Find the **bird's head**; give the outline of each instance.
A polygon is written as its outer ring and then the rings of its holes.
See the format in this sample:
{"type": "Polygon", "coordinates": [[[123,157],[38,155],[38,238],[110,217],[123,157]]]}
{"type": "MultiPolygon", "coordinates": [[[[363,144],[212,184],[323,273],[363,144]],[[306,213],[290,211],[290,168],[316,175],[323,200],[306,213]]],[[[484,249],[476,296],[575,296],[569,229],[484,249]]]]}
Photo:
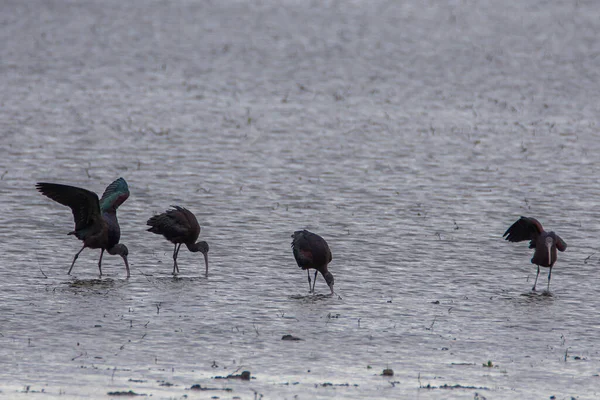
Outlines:
{"type": "Polygon", "coordinates": [[[122,255],[121,256],[125,259],[126,259],[129,253],[128,254],[128,249],[124,244],[118,243],[120,244],[115,245],[114,249],[116,250],[116,254],[122,255]]]}

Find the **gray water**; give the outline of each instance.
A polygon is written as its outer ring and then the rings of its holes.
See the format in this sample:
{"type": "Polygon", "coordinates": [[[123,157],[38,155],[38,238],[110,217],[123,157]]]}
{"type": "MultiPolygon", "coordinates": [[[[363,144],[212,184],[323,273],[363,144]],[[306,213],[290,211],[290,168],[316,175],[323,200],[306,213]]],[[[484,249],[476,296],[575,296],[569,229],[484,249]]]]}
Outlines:
{"type": "MultiPolygon", "coordinates": [[[[600,7],[595,1],[453,1],[443,5],[432,1],[170,1],[4,1],[0,5],[0,396],[7,398],[107,398],[109,392],[131,391],[155,398],[241,399],[396,398],[438,399],[597,398],[600,379],[598,274],[600,225],[599,195],[600,7]],[[35,181],[73,184],[99,193],[120,175],[128,181],[132,196],[118,210],[123,242],[129,247],[132,277],[126,281],[122,259],[105,254],[101,281],[97,272],[98,250],[84,250],[69,277],[66,271],[81,242],[65,234],[74,228],[70,210],[36,193],[35,181]],[[550,295],[530,292],[535,273],[527,243],[506,243],[501,234],[521,215],[534,216],[569,243],[554,269],[550,295]],[[145,231],[145,220],[175,203],[193,210],[202,226],[201,238],[209,243],[210,276],[204,278],[202,256],[181,250],[179,278],[172,278],[172,244],[145,231]],[[306,273],[297,267],[290,248],[290,233],[302,227],[321,234],[331,246],[337,296],[331,297],[321,276],[316,283],[317,296],[308,294],[306,273]],[[214,378],[250,370],[252,381],[214,378]],[[193,384],[220,390],[191,391],[193,384]],[[384,368],[393,368],[394,377],[380,376],[384,368]],[[285,333],[304,340],[281,341],[285,333]]],[[[544,270],[538,287],[547,286],[544,270]]]]}

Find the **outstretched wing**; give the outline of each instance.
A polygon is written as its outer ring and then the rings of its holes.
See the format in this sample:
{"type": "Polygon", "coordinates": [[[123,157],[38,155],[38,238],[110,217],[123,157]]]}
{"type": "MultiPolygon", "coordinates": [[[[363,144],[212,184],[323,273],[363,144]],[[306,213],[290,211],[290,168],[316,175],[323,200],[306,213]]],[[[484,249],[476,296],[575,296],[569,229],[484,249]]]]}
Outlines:
{"type": "Polygon", "coordinates": [[[103,194],[100,200],[100,208],[102,212],[112,210],[116,211],[117,208],[128,198],[130,194],[127,183],[121,176],[120,178],[108,185],[103,194]]]}
{"type": "Polygon", "coordinates": [[[543,231],[541,223],[534,218],[521,216],[521,218],[508,228],[503,236],[507,241],[516,242],[527,240],[531,240],[529,248],[535,248],[535,242],[537,238],[543,231]]]}
{"type": "Polygon", "coordinates": [[[85,230],[96,224],[100,223],[101,218],[98,196],[93,192],[77,187],[59,184],[41,182],[36,184],[36,188],[44,195],[61,204],[71,208],[74,217],[75,225],[75,233],[79,238],[78,232],[85,230]]]}

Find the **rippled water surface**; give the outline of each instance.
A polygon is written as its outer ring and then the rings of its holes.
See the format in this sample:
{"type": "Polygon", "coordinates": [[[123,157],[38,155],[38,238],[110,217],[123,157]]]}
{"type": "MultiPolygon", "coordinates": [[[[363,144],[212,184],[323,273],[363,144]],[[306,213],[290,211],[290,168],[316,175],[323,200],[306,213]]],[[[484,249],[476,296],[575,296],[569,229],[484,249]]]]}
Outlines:
{"type": "Polygon", "coordinates": [[[598,133],[600,65],[598,34],[600,6],[594,1],[452,1],[443,5],[430,1],[256,1],[6,1],[0,7],[0,396],[8,398],[106,398],[108,393],[130,391],[156,398],[284,399],[363,398],[598,398],[600,383],[598,272],[600,225],[600,142],[598,133]],[[65,274],[81,242],[65,234],[74,228],[71,212],[34,191],[35,181],[69,183],[101,193],[119,175],[127,179],[132,196],[120,207],[121,241],[129,247],[132,277],[127,281],[121,257],[105,255],[102,280],[97,275],[98,250],[84,250],[70,276],[65,274]],[[521,215],[534,216],[569,243],[554,269],[550,295],[529,292],[535,273],[527,243],[506,243],[500,235],[521,215]],[[145,220],[173,204],[192,209],[202,225],[201,238],[210,244],[210,276],[204,278],[202,255],[180,251],[180,277],[172,278],[172,244],[146,231],[145,220]],[[322,276],[316,282],[317,295],[308,295],[306,274],[297,267],[290,248],[290,233],[304,227],[328,240],[334,256],[330,266],[339,296],[330,297],[322,276]],[[252,381],[215,378],[250,370],[252,381]],[[194,383],[215,390],[190,391],[194,383]],[[380,376],[385,368],[393,369],[394,377],[380,376]],[[287,333],[304,340],[281,341],[287,333]]]}

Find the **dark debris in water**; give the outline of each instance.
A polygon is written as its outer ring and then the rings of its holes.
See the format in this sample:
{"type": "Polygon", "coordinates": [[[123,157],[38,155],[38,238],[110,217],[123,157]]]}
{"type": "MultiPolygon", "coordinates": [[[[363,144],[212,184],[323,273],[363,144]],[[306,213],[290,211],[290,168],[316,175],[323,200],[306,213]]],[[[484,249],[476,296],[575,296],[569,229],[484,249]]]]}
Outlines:
{"type": "Polygon", "coordinates": [[[251,378],[252,380],[250,371],[245,370],[240,374],[232,374],[222,377],[224,376],[216,376],[212,378],[214,379],[238,379],[245,380],[249,381],[251,378]]]}
{"type": "Polygon", "coordinates": [[[383,370],[382,375],[383,376],[393,376],[394,374],[393,370],[391,368],[387,368],[383,370]]]}
{"type": "Polygon", "coordinates": [[[296,341],[300,341],[304,339],[302,339],[294,336],[290,334],[285,334],[287,335],[283,335],[281,340],[296,341]]]}
{"type": "Polygon", "coordinates": [[[110,396],[131,396],[129,397],[138,396],[148,396],[145,394],[140,394],[136,393],[131,390],[127,391],[122,391],[108,392],[107,395],[110,396]]]}
{"type": "Polygon", "coordinates": [[[219,391],[219,390],[231,392],[234,389],[228,388],[215,388],[203,387],[199,384],[193,384],[189,389],[189,390],[202,391],[219,391]]]}
{"type": "Polygon", "coordinates": [[[356,384],[351,384],[347,383],[339,384],[334,384],[329,382],[325,382],[320,384],[315,384],[315,387],[320,387],[318,386],[325,387],[357,387],[360,385],[356,384]]]}
{"type": "MultiPolygon", "coordinates": [[[[42,388],[42,389],[38,391],[39,390],[32,390],[30,386],[26,386],[21,392],[22,393],[45,393],[45,389],[42,388]]],[[[2,393],[1,390],[0,393],[2,393]]]]}
{"type": "Polygon", "coordinates": [[[433,386],[429,384],[425,385],[426,386],[421,385],[419,389],[450,389],[448,390],[461,389],[482,390],[490,390],[490,389],[486,387],[466,386],[458,384],[452,385],[445,384],[443,385],[437,386],[433,386]]]}

